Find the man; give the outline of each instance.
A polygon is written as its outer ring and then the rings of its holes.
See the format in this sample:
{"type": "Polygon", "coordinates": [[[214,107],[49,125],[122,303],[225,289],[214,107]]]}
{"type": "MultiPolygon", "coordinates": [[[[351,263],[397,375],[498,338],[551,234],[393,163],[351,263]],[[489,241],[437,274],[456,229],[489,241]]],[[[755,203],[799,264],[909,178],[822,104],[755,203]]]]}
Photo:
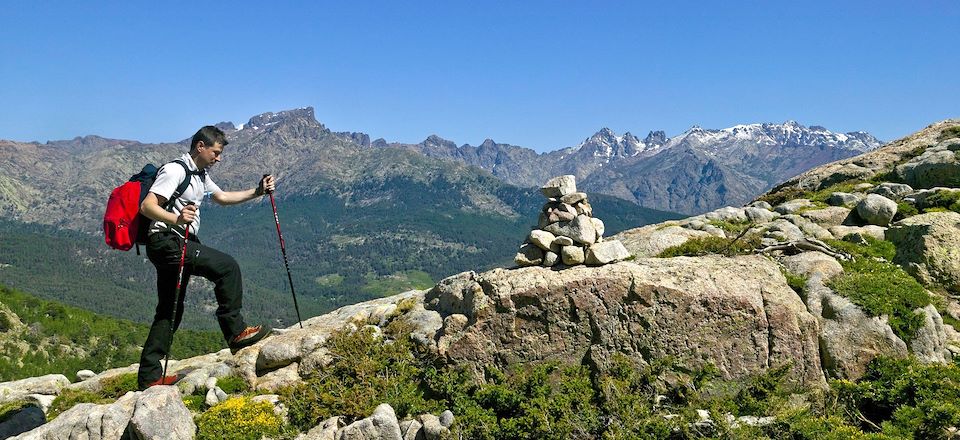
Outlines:
{"type": "Polygon", "coordinates": [[[207,171],[222,159],[223,151],[228,142],[223,131],[213,126],[204,126],[192,137],[189,152],[177,159],[184,164],[172,162],[161,167],[154,183],[140,206],[140,212],[151,221],[146,252],[157,271],[158,304],[150,331],[143,348],[138,375],[138,385],[142,389],[155,385],[170,385],[179,380],[177,376],[163,377],[163,369],[160,362],[168,353],[174,330],[179,326],[184,308],[184,293],[191,275],[195,274],[212,281],[218,306],[216,314],[222,332],[230,348],[236,350],[251,345],[266,336],[270,330],[263,326],[247,326],[241,314],[242,300],[242,281],[239,266],[231,256],[199,243],[200,208],[205,194],[209,193],[213,201],[221,205],[230,205],[249,201],[275,189],[273,176],[262,177],[257,187],[242,191],[223,191],[210,177],[207,171]],[[180,295],[176,299],[176,289],[185,234],[188,236],[180,295]],[[189,176],[190,183],[179,197],[167,203],[178,187],[189,176]],[[177,311],[171,328],[174,306],[177,311]],[[184,233],[188,226],[189,234],[184,233]]]}

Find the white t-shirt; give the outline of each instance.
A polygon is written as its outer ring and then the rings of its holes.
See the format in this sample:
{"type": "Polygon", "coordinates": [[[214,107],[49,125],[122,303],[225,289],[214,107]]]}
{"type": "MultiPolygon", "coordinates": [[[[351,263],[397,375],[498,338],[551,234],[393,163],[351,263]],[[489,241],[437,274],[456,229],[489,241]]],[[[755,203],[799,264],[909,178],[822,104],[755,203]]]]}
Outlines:
{"type": "MultiPolygon", "coordinates": [[[[205,193],[215,194],[222,191],[219,186],[214,184],[208,172],[203,180],[199,175],[191,175],[191,182],[180,197],[175,200],[169,211],[179,216],[182,209],[189,202],[193,202],[198,207],[196,219],[190,224],[190,235],[198,234],[200,223],[200,209],[205,193]]],[[[178,163],[173,162],[165,164],[161,167],[155,180],[149,191],[168,200],[170,199],[176,189],[186,177],[185,169],[178,163]]],[[[171,230],[182,237],[182,226],[173,227],[162,221],[153,221],[150,226],[149,233],[171,230]]],[[[191,171],[197,171],[197,167],[190,155],[185,153],[178,159],[184,162],[191,171]]]]}

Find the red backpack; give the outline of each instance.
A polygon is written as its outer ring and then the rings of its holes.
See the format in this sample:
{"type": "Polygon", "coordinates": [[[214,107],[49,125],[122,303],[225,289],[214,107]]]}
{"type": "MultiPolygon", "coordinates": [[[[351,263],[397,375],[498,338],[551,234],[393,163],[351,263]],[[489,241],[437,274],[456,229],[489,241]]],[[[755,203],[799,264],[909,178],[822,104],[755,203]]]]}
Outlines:
{"type": "MultiPolygon", "coordinates": [[[[106,244],[115,249],[127,251],[137,244],[146,244],[150,220],[140,213],[140,206],[157,176],[159,169],[152,164],[146,164],[140,172],[132,176],[129,181],[115,188],[109,197],[104,215],[103,224],[106,244]]],[[[176,199],[182,195],[189,185],[193,175],[202,175],[202,172],[192,171],[182,160],[176,160],[172,162],[180,164],[186,172],[186,177],[177,188],[163,208],[169,210],[176,199]]]]}

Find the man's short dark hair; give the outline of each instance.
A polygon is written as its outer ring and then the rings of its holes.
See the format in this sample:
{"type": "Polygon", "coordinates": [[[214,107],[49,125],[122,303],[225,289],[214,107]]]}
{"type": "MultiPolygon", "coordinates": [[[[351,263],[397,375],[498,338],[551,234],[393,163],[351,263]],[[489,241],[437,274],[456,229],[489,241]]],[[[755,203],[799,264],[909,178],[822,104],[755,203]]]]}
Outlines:
{"type": "Polygon", "coordinates": [[[211,125],[200,128],[193,137],[190,146],[191,151],[196,147],[198,142],[203,141],[204,144],[211,147],[218,142],[225,147],[228,143],[225,134],[222,130],[211,125]]]}

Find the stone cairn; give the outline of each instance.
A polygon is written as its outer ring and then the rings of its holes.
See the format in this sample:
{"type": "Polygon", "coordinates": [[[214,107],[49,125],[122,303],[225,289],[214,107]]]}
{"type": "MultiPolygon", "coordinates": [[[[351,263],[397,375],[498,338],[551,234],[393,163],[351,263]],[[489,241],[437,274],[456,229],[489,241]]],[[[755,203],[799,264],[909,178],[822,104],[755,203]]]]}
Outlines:
{"type": "Polygon", "coordinates": [[[537,228],[532,230],[520,248],[515,258],[515,263],[520,267],[538,265],[549,267],[560,265],[573,266],[582,264],[593,265],[602,265],[626,259],[631,255],[621,243],[615,240],[603,241],[604,224],[600,219],[593,217],[592,208],[585,193],[577,191],[574,175],[564,175],[552,178],[541,188],[541,193],[549,199],[540,212],[537,228]]]}

